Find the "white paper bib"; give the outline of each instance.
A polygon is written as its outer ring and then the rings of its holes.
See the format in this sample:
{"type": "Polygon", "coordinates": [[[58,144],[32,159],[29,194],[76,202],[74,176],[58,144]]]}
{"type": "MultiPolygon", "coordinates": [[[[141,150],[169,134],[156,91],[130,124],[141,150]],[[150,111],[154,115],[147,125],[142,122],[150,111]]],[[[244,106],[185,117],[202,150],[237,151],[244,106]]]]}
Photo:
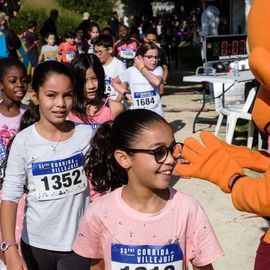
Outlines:
{"type": "Polygon", "coordinates": [[[136,55],[136,52],[133,50],[129,48],[122,48],[120,52],[120,57],[121,57],[125,59],[134,59],[136,55]]]}
{"type": "Polygon", "coordinates": [[[149,110],[153,109],[157,107],[160,101],[160,99],[155,90],[148,90],[150,91],[136,92],[133,95],[133,108],[140,109],[149,109],[149,110]]]}
{"type": "Polygon", "coordinates": [[[82,153],[81,153],[65,159],[39,162],[32,163],[32,172],[36,190],[37,199],[41,201],[44,200],[52,200],[61,198],[76,194],[82,192],[86,189],[87,185],[87,178],[83,171],[83,157],[82,153]]]}
{"type": "Polygon", "coordinates": [[[111,96],[116,96],[116,92],[112,85],[111,84],[112,79],[110,77],[106,76],[105,79],[105,94],[108,96],[113,97],[111,96]]]}
{"type": "Polygon", "coordinates": [[[181,248],[178,244],[171,244],[162,246],[144,245],[130,245],[112,244],[111,248],[112,262],[112,270],[170,270],[182,270],[183,260],[183,254],[181,248]]]}
{"type": "Polygon", "coordinates": [[[66,56],[66,60],[68,61],[72,61],[75,56],[75,52],[73,51],[67,51],[66,56]]]}

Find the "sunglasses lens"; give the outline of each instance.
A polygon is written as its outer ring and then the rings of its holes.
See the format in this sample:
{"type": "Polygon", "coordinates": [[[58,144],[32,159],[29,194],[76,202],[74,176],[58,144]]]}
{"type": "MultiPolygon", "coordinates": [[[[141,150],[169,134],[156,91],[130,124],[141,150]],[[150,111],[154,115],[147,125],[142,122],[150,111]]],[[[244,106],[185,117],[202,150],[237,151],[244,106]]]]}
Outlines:
{"type": "Polygon", "coordinates": [[[155,150],[155,157],[158,162],[162,162],[165,157],[166,159],[167,153],[167,148],[164,146],[162,146],[155,150]]]}

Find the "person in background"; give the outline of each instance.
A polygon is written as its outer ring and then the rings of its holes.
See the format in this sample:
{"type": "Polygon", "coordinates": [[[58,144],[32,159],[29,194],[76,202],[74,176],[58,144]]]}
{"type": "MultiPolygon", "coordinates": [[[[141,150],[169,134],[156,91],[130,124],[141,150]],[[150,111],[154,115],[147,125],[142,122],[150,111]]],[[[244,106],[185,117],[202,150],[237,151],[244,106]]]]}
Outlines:
{"type": "Polygon", "coordinates": [[[8,25],[8,19],[5,13],[1,12],[0,13],[0,31],[5,35],[6,39],[6,44],[8,52],[8,55],[6,56],[18,58],[17,49],[19,49],[22,45],[20,40],[16,33],[9,28],[8,25]]]}
{"type": "Polygon", "coordinates": [[[160,86],[160,95],[161,97],[164,93],[164,85],[166,85],[166,83],[169,73],[169,69],[168,67],[169,63],[166,51],[162,48],[158,46],[157,42],[158,41],[158,37],[156,32],[155,29],[151,28],[150,29],[146,30],[144,37],[144,41],[147,42],[151,42],[157,45],[158,47],[158,51],[159,57],[157,64],[157,66],[161,66],[163,70],[163,81],[161,85],[160,86]]]}
{"type": "Polygon", "coordinates": [[[98,24],[96,23],[91,23],[88,28],[87,31],[86,36],[86,40],[82,43],[82,47],[81,48],[83,52],[88,53],[93,53],[94,49],[94,43],[98,36],[99,36],[100,32],[100,28],[98,24]]]}
{"type": "Polygon", "coordinates": [[[201,36],[203,37],[211,35],[217,36],[218,35],[219,19],[220,12],[218,8],[214,5],[215,0],[206,0],[206,7],[203,11],[201,17],[201,36]]]}
{"type": "Polygon", "coordinates": [[[101,35],[108,35],[112,37],[113,41],[114,44],[115,40],[115,39],[111,28],[109,27],[104,27],[101,31],[101,35]]]}
{"type": "Polygon", "coordinates": [[[170,58],[171,60],[170,49],[171,41],[170,32],[168,26],[164,25],[161,29],[161,34],[158,38],[158,41],[159,47],[163,48],[166,52],[166,54],[168,58],[168,66],[170,69],[170,58]]]}
{"type": "Polygon", "coordinates": [[[0,61],[0,89],[2,97],[0,100],[0,165],[1,165],[6,156],[6,149],[9,142],[15,135],[19,127],[20,120],[22,116],[26,109],[26,105],[22,104],[22,100],[27,92],[28,82],[27,73],[25,67],[22,62],[18,59],[14,58],[2,58],[0,61]]]}
{"type": "MultiPolygon", "coordinates": [[[[201,42],[203,41],[204,37],[209,36],[216,36],[218,35],[219,21],[220,10],[214,5],[212,4],[216,1],[214,0],[207,0],[206,2],[206,6],[201,15],[201,42]]],[[[203,50],[203,45],[201,48],[202,61],[205,63],[205,61],[204,57],[205,53],[203,50]]]]}
{"type": "MultiPolygon", "coordinates": [[[[211,35],[218,36],[219,20],[220,11],[214,4],[215,0],[206,0],[206,7],[203,11],[201,17],[201,42],[203,42],[204,38],[211,35]]],[[[208,83],[209,82],[203,82],[203,87],[202,87],[207,94],[213,95],[213,85],[208,83]]],[[[201,56],[203,64],[208,67],[212,65],[211,64],[206,62],[205,55],[206,57],[206,51],[204,50],[204,46],[201,46],[201,56]]]]}
{"type": "Polygon", "coordinates": [[[55,44],[56,41],[55,34],[48,32],[45,36],[45,40],[47,44],[42,46],[41,51],[39,58],[39,63],[50,60],[58,61],[58,56],[59,46],[55,44]]]}
{"type": "Polygon", "coordinates": [[[68,115],[69,119],[76,123],[82,123],[91,125],[93,129],[97,129],[103,122],[115,119],[117,115],[124,111],[124,106],[120,102],[109,99],[105,93],[105,74],[101,63],[95,54],[90,54],[84,53],[76,56],[71,64],[71,69],[75,79],[74,88],[74,104],[72,110],[68,115]]]}
{"type": "Polygon", "coordinates": [[[3,0],[0,2],[0,6],[1,10],[3,10],[9,18],[12,18],[17,16],[19,11],[20,11],[21,6],[22,2],[19,0],[3,0]]]}
{"type": "Polygon", "coordinates": [[[119,31],[119,25],[120,23],[117,11],[113,11],[111,16],[108,22],[108,24],[110,27],[115,40],[117,40],[119,36],[118,29],[119,31]]]}
{"type": "Polygon", "coordinates": [[[187,270],[190,262],[194,270],[214,270],[212,263],[222,256],[223,251],[218,241],[208,218],[204,210],[197,200],[186,194],[171,187],[170,183],[173,171],[176,164],[181,156],[182,146],[175,141],[173,130],[164,118],[149,110],[138,109],[124,112],[117,117],[114,122],[109,121],[103,124],[95,134],[91,142],[91,146],[85,157],[85,173],[92,176],[91,182],[97,190],[102,191],[110,190],[111,192],[94,201],[85,213],[73,244],[73,250],[82,256],[91,259],[91,270],[104,269],[108,270],[117,269],[140,269],[187,270]]]}
{"type": "Polygon", "coordinates": [[[112,85],[116,91],[118,91],[122,96],[127,98],[130,105],[129,109],[146,109],[151,110],[157,113],[162,116],[164,115],[161,100],[159,93],[159,88],[163,80],[162,78],[163,74],[162,66],[157,66],[158,58],[158,49],[157,45],[153,43],[148,43],[146,42],[138,48],[133,66],[127,69],[114,79],[112,81],[112,85]],[[123,83],[127,83],[129,87],[128,91],[126,87],[123,87],[123,83]]]}
{"type": "Polygon", "coordinates": [[[75,56],[76,52],[75,35],[73,32],[69,31],[67,31],[64,36],[65,40],[65,42],[62,42],[59,46],[58,59],[62,62],[66,64],[70,64],[75,56]]]}
{"type": "MultiPolygon", "coordinates": [[[[2,183],[4,175],[4,171],[3,168],[6,161],[6,157],[9,150],[9,144],[20,129],[20,122],[23,115],[26,110],[26,105],[22,104],[22,101],[27,91],[28,85],[28,81],[26,68],[19,59],[7,57],[0,59],[0,86],[2,98],[0,98],[0,205],[1,207],[2,191],[2,183]]],[[[16,222],[16,230],[15,234],[16,242],[19,246],[22,230],[22,224],[24,216],[24,210],[26,194],[23,194],[19,201],[16,222]]],[[[0,260],[5,261],[5,257],[4,253],[0,252],[0,260]]],[[[0,242],[2,242],[1,231],[0,232],[0,242]]]]}
{"type": "Polygon", "coordinates": [[[119,27],[119,39],[114,43],[113,52],[113,56],[117,57],[120,60],[125,64],[126,68],[130,67],[133,65],[136,54],[136,51],[140,44],[138,40],[130,36],[129,29],[129,28],[122,24],[120,24],[119,27]]]}
{"type": "MultiPolygon", "coordinates": [[[[117,116],[119,114],[124,111],[124,106],[119,102],[109,99],[105,94],[105,82],[104,78],[105,76],[103,68],[99,60],[96,55],[84,53],[76,56],[72,62],[71,69],[75,79],[74,88],[74,105],[72,111],[69,113],[68,118],[75,123],[90,125],[95,130],[103,123],[109,120],[114,120],[117,116]]],[[[91,202],[103,194],[94,191],[90,182],[90,196],[91,202]]]]}
{"type": "Polygon", "coordinates": [[[27,53],[29,55],[29,59],[32,67],[31,74],[33,75],[34,70],[38,64],[38,60],[39,56],[38,49],[39,40],[36,32],[37,28],[37,24],[35,20],[34,22],[33,20],[29,22],[27,31],[24,33],[25,41],[26,41],[27,53]]]}
{"type": "Polygon", "coordinates": [[[76,49],[79,54],[82,53],[83,53],[82,47],[84,40],[84,32],[83,28],[78,27],[77,29],[76,27],[75,34],[75,39],[76,49]]]}
{"type": "Polygon", "coordinates": [[[57,30],[56,25],[56,21],[58,17],[59,13],[57,9],[53,9],[50,11],[50,15],[49,17],[44,23],[40,30],[40,33],[41,37],[45,38],[46,34],[49,32],[54,34],[56,38],[56,41],[58,41],[57,30]]]}
{"type": "Polygon", "coordinates": [[[85,35],[87,34],[87,30],[88,30],[91,23],[93,23],[93,22],[90,17],[90,13],[88,12],[84,12],[83,14],[81,23],[79,24],[77,28],[81,29],[83,30],[83,34],[85,35]]]}
{"type": "Polygon", "coordinates": [[[118,92],[116,92],[111,84],[112,79],[113,79],[119,75],[125,70],[125,66],[122,61],[119,60],[111,55],[113,48],[113,40],[111,36],[105,35],[100,35],[97,39],[94,44],[94,53],[99,59],[103,66],[105,74],[105,82],[106,86],[105,93],[108,96],[112,99],[117,100],[117,98],[118,92]]]}

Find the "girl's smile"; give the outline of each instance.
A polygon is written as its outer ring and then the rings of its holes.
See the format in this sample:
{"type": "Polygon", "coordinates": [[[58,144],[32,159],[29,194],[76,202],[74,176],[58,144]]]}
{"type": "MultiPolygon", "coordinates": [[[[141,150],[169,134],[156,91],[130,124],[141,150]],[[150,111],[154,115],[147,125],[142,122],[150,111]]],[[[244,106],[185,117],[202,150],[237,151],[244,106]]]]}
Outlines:
{"type": "Polygon", "coordinates": [[[7,99],[12,101],[17,102],[21,101],[25,95],[27,90],[28,82],[27,76],[24,71],[20,68],[15,66],[11,66],[7,71],[5,75],[0,83],[0,85],[3,90],[3,99],[7,101],[7,99]]]}
{"type": "Polygon", "coordinates": [[[41,117],[41,121],[49,122],[54,125],[57,124],[62,124],[65,120],[72,107],[73,103],[72,83],[68,77],[64,75],[60,74],[51,75],[40,89],[38,96],[38,100],[41,117]]]}

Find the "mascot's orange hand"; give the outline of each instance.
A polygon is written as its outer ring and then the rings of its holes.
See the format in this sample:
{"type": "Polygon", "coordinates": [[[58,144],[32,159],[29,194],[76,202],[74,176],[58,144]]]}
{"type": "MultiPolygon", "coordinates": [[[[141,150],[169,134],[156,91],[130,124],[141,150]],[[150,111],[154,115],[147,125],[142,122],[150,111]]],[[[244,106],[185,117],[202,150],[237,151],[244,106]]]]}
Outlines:
{"type": "Polygon", "coordinates": [[[230,156],[236,160],[239,165],[243,168],[247,168],[258,172],[265,172],[269,169],[270,165],[270,154],[264,151],[256,151],[254,152],[250,149],[244,146],[238,146],[230,145],[223,141],[221,141],[221,143],[226,151],[230,154],[230,156]]]}
{"type": "Polygon", "coordinates": [[[203,144],[201,144],[195,139],[190,137],[185,140],[183,149],[182,156],[190,162],[190,164],[180,164],[176,165],[175,171],[182,176],[186,176],[199,178],[211,181],[212,182],[220,187],[222,191],[229,193],[230,191],[228,183],[233,175],[238,174],[242,175],[244,173],[242,169],[239,165],[230,155],[225,149],[222,145],[221,141],[209,132],[205,131],[200,134],[203,144]]]}

